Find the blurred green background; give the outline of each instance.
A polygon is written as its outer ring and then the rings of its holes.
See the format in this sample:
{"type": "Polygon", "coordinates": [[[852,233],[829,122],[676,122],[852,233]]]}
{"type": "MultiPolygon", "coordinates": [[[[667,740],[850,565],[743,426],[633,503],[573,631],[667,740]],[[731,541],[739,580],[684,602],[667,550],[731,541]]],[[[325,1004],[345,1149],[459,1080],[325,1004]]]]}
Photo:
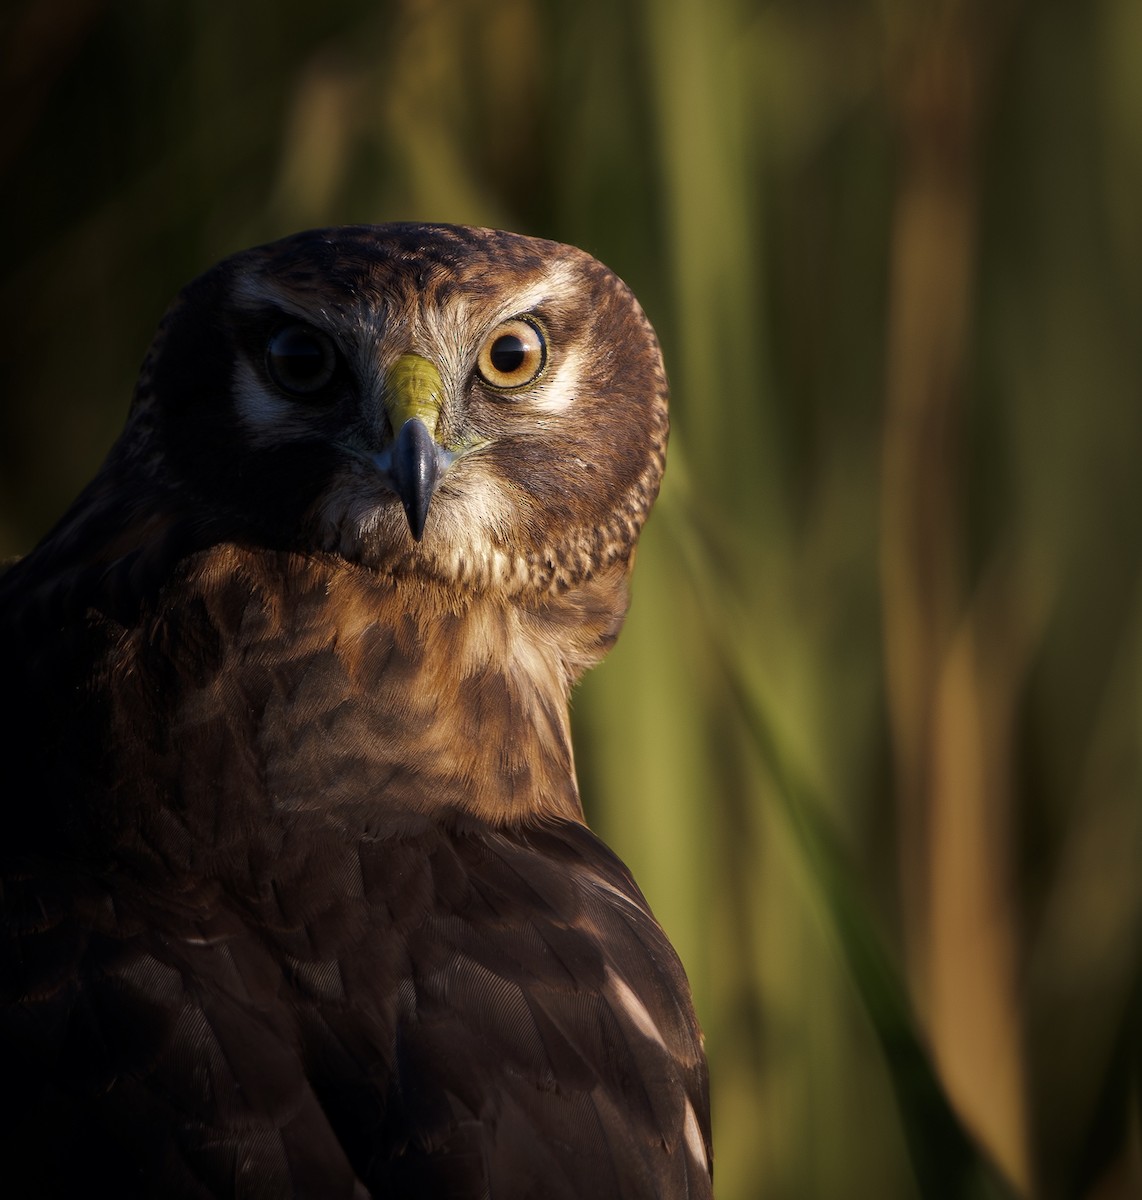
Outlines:
{"type": "Polygon", "coordinates": [[[311,225],[417,218],[506,227],[584,246],[628,279],[660,332],[674,388],[671,468],[640,556],[632,615],[613,658],[582,685],[574,713],[588,816],[628,861],[686,961],[709,1042],[719,1197],[1141,1197],[1139,924],[1142,902],[1142,5],[1138,0],[443,0],[205,3],[188,0],[15,0],[0,12],[3,399],[0,408],[0,555],[29,549],[96,468],[122,422],[137,366],[167,301],[181,284],[228,252],[311,225]]]}

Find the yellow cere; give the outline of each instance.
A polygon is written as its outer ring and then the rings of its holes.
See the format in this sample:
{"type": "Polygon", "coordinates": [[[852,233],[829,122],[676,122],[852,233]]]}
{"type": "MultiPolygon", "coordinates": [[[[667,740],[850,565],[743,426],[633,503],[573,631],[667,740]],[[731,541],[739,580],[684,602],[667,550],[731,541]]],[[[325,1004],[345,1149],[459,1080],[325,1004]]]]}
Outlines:
{"type": "Polygon", "coordinates": [[[419,418],[435,438],[444,394],[443,383],[438,369],[432,362],[417,354],[405,354],[396,360],[388,372],[385,381],[388,413],[394,436],[410,418],[419,418]]]}

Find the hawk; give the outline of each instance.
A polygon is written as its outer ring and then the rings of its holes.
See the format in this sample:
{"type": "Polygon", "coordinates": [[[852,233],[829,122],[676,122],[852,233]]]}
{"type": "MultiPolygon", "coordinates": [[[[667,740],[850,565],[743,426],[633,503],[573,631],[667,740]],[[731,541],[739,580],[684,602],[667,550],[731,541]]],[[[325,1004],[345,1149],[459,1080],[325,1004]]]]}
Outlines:
{"type": "Polygon", "coordinates": [[[307,232],[230,257],[190,284],[169,309],[146,359],[125,429],[100,471],[45,540],[0,579],[5,794],[0,806],[3,930],[0,940],[0,1167],[7,1196],[657,1198],[710,1196],[711,1156],[706,1062],[684,970],[626,867],[585,825],[568,725],[568,691],[619,635],[637,538],[660,485],[667,437],[667,386],[654,332],[626,285],[582,250],[505,232],[400,223],[307,232]]]}

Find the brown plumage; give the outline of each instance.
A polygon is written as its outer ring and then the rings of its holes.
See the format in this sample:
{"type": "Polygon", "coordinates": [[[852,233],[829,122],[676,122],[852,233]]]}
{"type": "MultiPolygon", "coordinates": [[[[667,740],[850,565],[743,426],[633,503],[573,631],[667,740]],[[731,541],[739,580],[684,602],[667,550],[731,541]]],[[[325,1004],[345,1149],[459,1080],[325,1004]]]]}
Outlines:
{"type": "Polygon", "coordinates": [[[583,824],[566,715],[570,687],[614,643],[624,616],[634,546],[661,479],[667,430],[665,379],[654,334],[626,286],[582,251],[515,235],[439,226],[399,225],[309,232],[228,259],[186,288],[166,317],[146,362],[126,429],[98,475],[44,542],[0,579],[0,682],[5,694],[5,795],[0,808],[3,926],[0,942],[0,1161],[8,1196],[220,1197],[702,1197],[711,1194],[705,1058],[683,970],[627,870],[583,824]]]}

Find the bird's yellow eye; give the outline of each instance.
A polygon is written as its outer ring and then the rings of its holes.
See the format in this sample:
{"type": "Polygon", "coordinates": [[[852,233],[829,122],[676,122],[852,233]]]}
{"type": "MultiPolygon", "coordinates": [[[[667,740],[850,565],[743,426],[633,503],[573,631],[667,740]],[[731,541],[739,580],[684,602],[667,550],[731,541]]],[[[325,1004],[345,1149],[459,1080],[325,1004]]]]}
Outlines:
{"type": "Polygon", "coordinates": [[[336,352],[330,339],[324,334],[306,325],[292,324],[279,329],[269,340],[266,351],[266,363],[269,374],[275,383],[285,391],[297,395],[310,395],[317,392],[330,381],[336,368],[336,352]]]}
{"type": "Polygon", "coordinates": [[[542,372],[546,363],[546,342],[538,325],[530,319],[521,317],[509,320],[500,325],[488,336],[480,350],[476,367],[483,380],[495,388],[507,390],[519,388],[533,382],[542,372]]]}

